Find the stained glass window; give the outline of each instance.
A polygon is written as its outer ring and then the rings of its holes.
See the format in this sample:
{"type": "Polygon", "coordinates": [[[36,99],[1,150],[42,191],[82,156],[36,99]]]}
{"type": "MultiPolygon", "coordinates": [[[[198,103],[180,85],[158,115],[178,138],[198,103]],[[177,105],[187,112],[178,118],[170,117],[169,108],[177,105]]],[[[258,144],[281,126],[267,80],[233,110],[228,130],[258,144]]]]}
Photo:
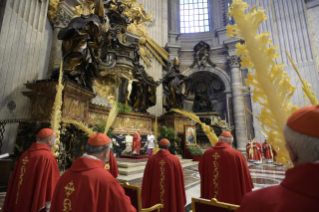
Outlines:
{"type": "Polygon", "coordinates": [[[181,33],[193,33],[210,31],[209,16],[209,0],[180,0],[180,25],[181,33]]]}

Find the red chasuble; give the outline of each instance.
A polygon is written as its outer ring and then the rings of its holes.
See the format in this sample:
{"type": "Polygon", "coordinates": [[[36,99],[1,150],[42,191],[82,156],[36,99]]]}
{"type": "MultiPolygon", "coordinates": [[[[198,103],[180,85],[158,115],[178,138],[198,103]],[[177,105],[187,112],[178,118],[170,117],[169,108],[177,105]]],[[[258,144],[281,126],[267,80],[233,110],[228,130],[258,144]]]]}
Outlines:
{"type": "Polygon", "coordinates": [[[253,149],[254,153],[253,158],[254,161],[262,162],[261,147],[261,145],[257,142],[253,144],[253,149]]]}
{"type": "Polygon", "coordinates": [[[4,203],[3,212],[32,212],[45,211],[45,203],[52,200],[54,190],[60,177],[60,174],[56,158],[52,155],[50,147],[44,144],[38,143],[33,143],[29,149],[21,155],[12,174],[7,191],[6,198],[4,203]]]}
{"type": "Polygon", "coordinates": [[[117,164],[116,160],[112,151],[110,151],[110,156],[108,164],[109,164],[110,168],[109,170],[111,174],[112,174],[114,178],[117,178],[119,173],[117,164]]]}
{"type": "Polygon", "coordinates": [[[301,165],[288,170],[285,178],[280,185],[267,187],[247,194],[244,197],[239,209],[236,211],[241,212],[252,212],[254,211],[263,212],[319,212],[319,185],[318,181],[319,177],[319,163],[306,163],[308,164],[301,165]]]}
{"type": "Polygon", "coordinates": [[[124,190],[117,181],[104,167],[105,164],[99,160],[83,157],[78,157],[71,167],[62,175],[56,187],[51,205],[51,209],[50,212],[120,212],[135,212],[136,210],[131,204],[130,198],[124,194],[124,190]]]}
{"type": "Polygon", "coordinates": [[[201,198],[210,199],[215,198],[219,201],[239,205],[245,193],[252,191],[253,185],[252,181],[245,157],[242,153],[236,150],[231,148],[229,144],[225,142],[218,142],[215,146],[206,150],[199,164],[199,170],[201,178],[201,198]]]}
{"type": "Polygon", "coordinates": [[[163,212],[185,212],[184,207],[186,203],[186,199],[185,190],[183,170],[182,166],[180,162],[179,158],[173,155],[167,150],[159,150],[156,154],[150,157],[147,163],[144,173],[142,188],[142,204],[143,208],[147,208],[155,205],[160,203],[164,204],[164,208],[163,212]]]}
{"type": "Polygon", "coordinates": [[[273,149],[272,145],[269,144],[264,142],[262,145],[263,154],[266,159],[269,160],[274,159],[275,155],[274,153],[276,153],[273,149]]]}
{"type": "Polygon", "coordinates": [[[140,152],[141,144],[141,137],[139,133],[135,132],[133,138],[132,152],[132,154],[136,146],[136,152],[138,153],[140,152]]]}

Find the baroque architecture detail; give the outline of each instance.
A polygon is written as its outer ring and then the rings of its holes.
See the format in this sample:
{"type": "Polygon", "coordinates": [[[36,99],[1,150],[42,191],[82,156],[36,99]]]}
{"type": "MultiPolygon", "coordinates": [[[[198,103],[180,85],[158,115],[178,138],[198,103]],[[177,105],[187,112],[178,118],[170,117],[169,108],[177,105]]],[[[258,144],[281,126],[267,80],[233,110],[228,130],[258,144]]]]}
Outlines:
{"type": "Polygon", "coordinates": [[[233,55],[235,56],[228,56],[227,59],[228,63],[231,68],[239,68],[240,66],[241,58],[239,56],[233,55]]]}
{"type": "Polygon", "coordinates": [[[194,68],[196,64],[198,68],[203,67],[205,68],[207,64],[207,62],[210,66],[215,67],[215,64],[211,61],[209,55],[210,57],[210,46],[206,43],[202,41],[195,45],[194,50],[195,54],[194,55],[194,61],[190,67],[190,68],[194,68]]]}

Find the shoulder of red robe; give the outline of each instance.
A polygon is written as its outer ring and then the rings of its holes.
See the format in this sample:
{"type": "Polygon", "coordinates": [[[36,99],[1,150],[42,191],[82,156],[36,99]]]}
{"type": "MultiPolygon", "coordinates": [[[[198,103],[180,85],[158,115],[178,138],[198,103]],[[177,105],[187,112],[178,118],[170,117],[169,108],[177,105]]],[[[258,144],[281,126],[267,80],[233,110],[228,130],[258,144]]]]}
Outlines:
{"type": "Polygon", "coordinates": [[[104,146],[110,143],[111,141],[109,137],[103,133],[97,133],[93,135],[88,139],[88,144],[90,144],[92,146],[104,146]]]}
{"type": "Polygon", "coordinates": [[[159,144],[162,146],[167,146],[170,142],[168,139],[164,138],[160,140],[159,144]]]}
{"type": "Polygon", "coordinates": [[[42,129],[41,129],[37,135],[38,138],[45,138],[51,136],[54,132],[52,129],[48,128],[44,128],[42,129]]]}
{"type": "Polygon", "coordinates": [[[319,105],[310,105],[312,106],[307,106],[300,109],[294,112],[288,119],[286,124],[289,127],[293,130],[299,133],[313,137],[315,137],[319,138],[319,132],[318,128],[319,124],[319,105]]]}
{"type": "Polygon", "coordinates": [[[233,137],[231,133],[226,131],[225,131],[221,133],[220,136],[225,137],[233,138],[231,137],[233,137]]]}

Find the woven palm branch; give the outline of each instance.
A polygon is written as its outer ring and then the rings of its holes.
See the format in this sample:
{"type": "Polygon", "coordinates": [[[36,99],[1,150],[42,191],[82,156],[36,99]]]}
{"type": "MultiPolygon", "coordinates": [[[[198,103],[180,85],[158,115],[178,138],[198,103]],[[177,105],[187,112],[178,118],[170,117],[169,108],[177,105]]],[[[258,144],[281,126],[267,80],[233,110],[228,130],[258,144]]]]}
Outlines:
{"type": "Polygon", "coordinates": [[[158,142],[157,137],[158,139],[158,128],[157,115],[155,118],[154,127],[154,131],[155,143],[156,145],[154,149],[153,147],[152,154],[156,154],[159,150],[158,142]]]}
{"type": "Polygon", "coordinates": [[[93,135],[94,134],[96,133],[90,128],[84,124],[75,120],[67,119],[63,118],[62,121],[66,123],[72,124],[78,126],[79,129],[85,132],[88,136],[89,137],[93,135]]]}
{"type": "Polygon", "coordinates": [[[106,122],[106,126],[104,132],[104,134],[107,134],[108,131],[111,126],[114,122],[118,114],[118,110],[117,103],[116,101],[113,105],[112,109],[111,109],[106,122]]]}
{"type": "Polygon", "coordinates": [[[257,33],[259,26],[267,17],[264,13],[264,9],[260,7],[256,10],[257,5],[253,6],[246,15],[244,11],[248,9],[248,4],[240,0],[234,0],[229,8],[228,17],[233,16],[236,24],[227,26],[227,37],[235,37],[245,40],[244,44],[239,43],[236,45],[237,49],[236,54],[241,56],[241,64],[242,68],[250,69],[255,71],[249,71],[246,80],[246,84],[252,88],[251,92],[253,102],[258,103],[262,106],[261,111],[257,116],[261,122],[263,130],[267,133],[270,139],[269,143],[278,149],[278,154],[277,161],[289,167],[292,167],[290,160],[289,154],[285,146],[285,142],[283,132],[283,128],[288,118],[300,106],[293,106],[290,99],[296,88],[290,84],[291,79],[289,78],[287,73],[283,71],[283,64],[276,64],[275,59],[279,57],[276,51],[276,47],[272,45],[269,32],[257,33]]]}
{"type": "Polygon", "coordinates": [[[188,117],[201,125],[202,129],[210,141],[211,145],[213,146],[218,142],[218,138],[215,133],[213,129],[209,126],[208,126],[204,123],[202,123],[198,117],[194,113],[181,110],[177,109],[171,109],[172,112],[180,113],[181,114],[188,117]]]}
{"type": "Polygon", "coordinates": [[[302,83],[302,89],[304,92],[304,97],[309,99],[312,105],[318,105],[318,101],[315,96],[316,96],[315,92],[311,91],[312,85],[309,83],[308,83],[306,79],[302,79],[300,74],[295,64],[292,60],[286,49],[286,53],[296,72],[298,76],[302,83]]]}
{"type": "Polygon", "coordinates": [[[64,87],[62,83],[63,67],[63,61],[61,61],[60,70],[59,75],[58,84],[56,87],[57,92],[55,97],[55,101],[53,105],[51,116],[51,120],[50,124],[51,128],[56,134],[56,145],[52,148],[52,152],[56,157],[60,154],[57,151],[59,147],[60,141],[60,130],[61,126],[60,124],[62,120],[62,113],[61,108],[63,103],[62,98],[62,94],[64,87]]]}

